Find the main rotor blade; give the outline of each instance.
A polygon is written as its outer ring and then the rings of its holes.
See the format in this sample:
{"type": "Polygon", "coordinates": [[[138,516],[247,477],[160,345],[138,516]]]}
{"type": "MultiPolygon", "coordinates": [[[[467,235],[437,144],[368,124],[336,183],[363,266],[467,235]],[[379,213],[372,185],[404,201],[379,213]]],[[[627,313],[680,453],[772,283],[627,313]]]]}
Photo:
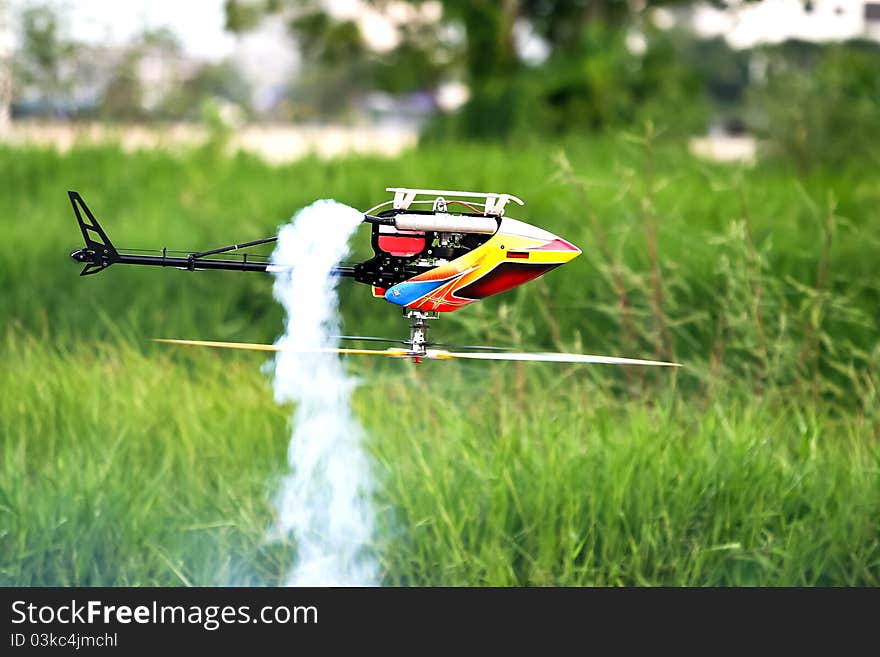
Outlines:
{"type": "Polygon", "coordinates": [[[278,345],[270,344],[227,342],[176,339],[159,339],[153,339],[153,341],[162,343],[192,346],[233,349],[277,352],[283,350],[298,353],[325,353],[387,356],[400,358],[408,356],[408,351],[401,349],[374,350],[339,348],[318,348],[302,349],[282,347],[278,345]]]}
{"type": "MultiPolygon", "coordinates": [[[[421,357],[427,359],[447,360],[456,359],[543,362],[556,362],[579,363],[681,367],[679,363],[638,359],[581,354],[555,353],[531,353],[517,352],[503,353],[481,352],[450,352],[443,350],[429,350],[424,354],[415,354],[407,350],[394,348],[383,350],[377,350],[342,348],[319,348],[301,349],[285,347],[283,349],[298,353],[329,353],[347,355],[372,355],[399,358],[412,358],[421,357]]],[[[153,339],[157,342],[189,346],[277,352],[282,350],[282,346],[271,344],[227,342],[176,339],[153,339]]]]}
{"type": "Polygon", "coordinates": [[[434,352],[429,351],[427,357],[438,359],[461,359],[484,360],[512,361],[551,362],[582,363],[628,365],[665,366],[678,367],[682,365],[678,363],[596,355],[560,353],[531,353],[513,352],[509,353],[449,352],[439,350],[434,352]]]}

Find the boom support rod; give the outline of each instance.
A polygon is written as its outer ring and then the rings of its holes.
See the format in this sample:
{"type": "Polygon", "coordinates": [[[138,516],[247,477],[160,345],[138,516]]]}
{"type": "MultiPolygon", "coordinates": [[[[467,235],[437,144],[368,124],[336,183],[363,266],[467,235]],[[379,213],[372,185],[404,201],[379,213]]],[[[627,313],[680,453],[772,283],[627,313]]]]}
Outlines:
{"type": "Polygon", "coordinates": [[[198,258],[225,253],[267,243],[276,242],[278,238],[277,236],[276,236],[245,242],[241,244],[235,244],[210,250],[198,252],[192,254],[193,258],[198,258]]]}

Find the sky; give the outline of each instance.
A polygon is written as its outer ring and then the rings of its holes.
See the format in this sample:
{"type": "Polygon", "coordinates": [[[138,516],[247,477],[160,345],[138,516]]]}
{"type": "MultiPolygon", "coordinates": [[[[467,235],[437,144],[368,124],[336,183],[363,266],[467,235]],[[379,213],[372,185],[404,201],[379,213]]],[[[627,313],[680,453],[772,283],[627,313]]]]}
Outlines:
{"type": "MultiPolygon", "coordinates": [[[[200,58],[217,60],[233,53],[236,43],[234,37],[224,31],[223,0],[44,0],[44,4],[61,8],[67,21],[68,35],[75,40],[90,43],[105,43],[109,45],[122,45],[146,28],[168,27],[179,37],[186,52],[200,58]]],[[[31,3],[27,0],[11,0],[12,14],[31,3]]]]}
{"type": "Polygon", "coordinates": [[[860,34],[864,26],[863,15],[864,0],[813,0],[814,9],[809,13],[805,11],[803,0],[766,0],[737,11],[722,11],[703,6],[695,13],[694,24],[699,33],[724,36],[731,45],[738,48],[749,47],[760,42],[778,42],[790,37],[808,40],[828,40],[852,38],[860,34]]]}

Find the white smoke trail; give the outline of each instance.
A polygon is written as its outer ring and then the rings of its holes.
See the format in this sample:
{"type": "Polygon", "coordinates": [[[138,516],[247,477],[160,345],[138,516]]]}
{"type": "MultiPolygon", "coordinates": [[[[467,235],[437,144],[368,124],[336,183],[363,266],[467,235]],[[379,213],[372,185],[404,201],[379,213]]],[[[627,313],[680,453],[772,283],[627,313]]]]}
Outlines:
{"type": "Polygon", "coordinates": [[[287,584],[294,586],[369,586],[378,582],[376,563],[362,553],[372,537],[372,518],[369,508],[371,481],[367,458],[362,448],[363,431],[352,413],[350,401],[355,385],[336,354],[304,353],[300,350],[338,347],[338,340],[331,337],[339,332],[337,277],[331,275],[332,268],[348,254],[348,240],[364,217],[355,209],[330,200],[320,200],[299,211],[281,231],[271,261],[280,267],[275,271],[274,296],[283,305],[286,315],[284,335],[275,343],[283,347],[276,356],[273,388],[276,402],[295,402],[291,440],[288,448],[289,473],[284,477],[277,501],[278,526],[274,528],[275,538],[293,536],[297,546],[297,562],[287,584]]]}

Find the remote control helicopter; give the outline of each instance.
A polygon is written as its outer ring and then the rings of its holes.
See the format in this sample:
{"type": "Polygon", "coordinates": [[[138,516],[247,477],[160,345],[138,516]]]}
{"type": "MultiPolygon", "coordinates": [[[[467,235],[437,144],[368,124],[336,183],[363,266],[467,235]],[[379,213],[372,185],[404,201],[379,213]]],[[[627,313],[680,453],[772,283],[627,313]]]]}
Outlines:
{"type": "MultiPolygon", "coordinates": [[[[504,215],[510,201],[522,207],[524,202],[512,194],[401,188],[386,188],[394,197],[364,212],[363,221],[371,225],[372,257],[362,262],[337,265],[331,273],[370,286],[373,296],[400,307],[409,324],[409,338],[396,340],[366,336],[335,336],[341,340],[369,341],[403,345],[384,349],[330,348],[317,350],[336,354],[374,355],[415,360],[493,360],[612,364],[625,365],[679,366],[670,362],[583,354],[514,352],[500,347],[446,345],[429,340],[429,322],[485,298],[510,290],[567,263],[581,254],[581,250],[570,242],[543,229],[504,215]]],[[[85,245],[70,254],[73,260],[84,265],[80,276],[95,274],[115,264],[168,267],[189,271],[220,270],[273,273],[295,265],[272,263],[268,257],[247,253],[246,249],[277,241],[277,236],[194,252],[116,248],[78,192],[70,191],[69,196],[85,245]]],[[[277,345],[221,342],[200,340],[158,339],[162,342],[195,346],[271,351],[282,349],[277,345]]]]}

